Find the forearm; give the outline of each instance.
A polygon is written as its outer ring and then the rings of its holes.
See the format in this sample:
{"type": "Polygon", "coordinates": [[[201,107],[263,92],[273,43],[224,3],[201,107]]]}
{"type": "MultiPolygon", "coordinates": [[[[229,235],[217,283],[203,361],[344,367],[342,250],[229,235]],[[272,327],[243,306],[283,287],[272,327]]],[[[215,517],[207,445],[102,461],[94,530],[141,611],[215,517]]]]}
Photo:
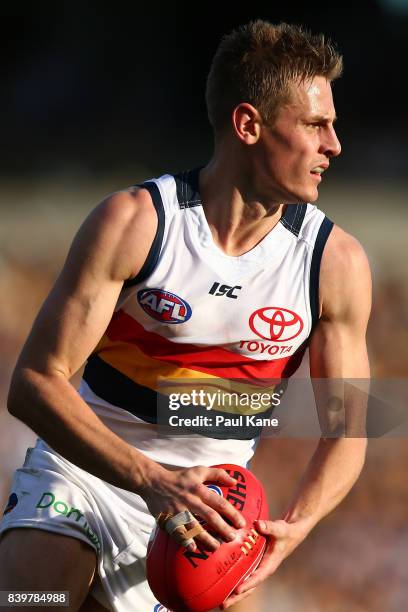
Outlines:
{"type": "Polygon", "coordinates": [[[162,469],[159,465],[128,444],[106,427],[85,402],[62,373],[44,374],[25,368],[15,370],[8,399],[8,411],[29,426],[54,449],[63,456],[85,470],[116,486],[138,493],[148,484],[151,474],[155,471],[162,469]]]}
{"type": "Polygon", "coordinates": [[[315,452],[302,478],[293,500],[284,515],[284,519],[290,523],[297,523],[303,526],[306,535],[320,520],[330,512],[342,501],[358,478],[364,463],[366,444],[365,438],[338,438],[334,439],[321,439],[315,452]]]}

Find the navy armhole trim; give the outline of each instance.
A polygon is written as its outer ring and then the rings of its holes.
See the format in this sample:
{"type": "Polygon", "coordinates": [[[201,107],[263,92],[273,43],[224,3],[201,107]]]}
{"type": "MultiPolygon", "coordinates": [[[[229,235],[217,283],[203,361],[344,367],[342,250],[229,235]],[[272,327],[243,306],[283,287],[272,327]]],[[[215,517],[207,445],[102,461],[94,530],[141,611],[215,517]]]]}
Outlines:
{"type": "Polygon", "coordinates": [[[139,273],[133,278],[125,281],[123,287],[126,288],[140,283],[146,279],[153,271],[157,263],[159,257],[163,239],[165,219],[164,207],[159,189],[156,183],[151,181],[149,181],[136,186],[149,190],[158,218],[157,230],[147,257],[139,273]]]}
{"type": "Polygon", "coordinates": [[[312,320],[312,329],[314,328],[319,318],[319,282],[320,268],[323,251],[326,243],[334,224],[331,220],[325,217],[319,229],[315,243],[312,257],[310,273],[310,304],[312,320]]]}
{"type": "Polygon", "coordinates": [[[307,204],[291,204],[287,205],[286,209],[283,215],[280,220],[280,222],[282,225],[296,236],[298,237],[303,223],[307,208],[307,204]]]}

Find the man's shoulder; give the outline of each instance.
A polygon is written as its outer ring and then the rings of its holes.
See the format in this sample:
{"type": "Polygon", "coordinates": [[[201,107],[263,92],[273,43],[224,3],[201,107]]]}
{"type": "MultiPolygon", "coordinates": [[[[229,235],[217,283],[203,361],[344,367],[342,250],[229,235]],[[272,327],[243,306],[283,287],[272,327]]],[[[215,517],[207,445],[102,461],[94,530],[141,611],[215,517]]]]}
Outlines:
{"type": "Polygon", "coordinates": [[[150,193],[145,189],[138,187],[133,187],[113,193],[102,200],[92,213],[95,217],[95,222],[103,227],[114,242],[121,242],[125,250],[129,248],[131,252],[136,247],[139,240],[150,242],[153,240],[157,225],[157,213],[153,204],[150,193]]]}
{"type": "Polygon", "coordinates": [[[145,189],[137,187],[132,187],[108,195],[93,209],[83,224],[74,243],[75,250],[81,253],[86,252],[92,252],[112,270],[112,277],[126,280],[137,275],[146,258],[155,236],[158,223],[158,217],[149,192],[145,189]]]}
{"type": "Polygon", "coordinates": [[[364,265],[367,261],[367,256],[363,247],[356,237],[347,232],[334,223],[334,225],[327,241],[323,254],[322,263],[330,266],[333,272],[340,273],[344,270],[350,270],[350,266],[352,267],[364,265]]]}
{"type": "Polygon", "coordinates": [[[127,188],[107,195],[98,205],[94,210],[95,214],[100,217],[103,221],[117,225],[127,226],[133,222],[146,221],[150,219],[155,219],[156,215],[151,196],[147,189],[137,186],[127,188]]]}
{"type": "Polygon", "coordinates": [[[355,237],[334,224],[323,252],[320,273],[320,299],[322,307],[322,314],[338,312],[349,309],[351,303],[362,299],[364,295],[369,295],[371,290],[371,276],[369,262],[363,246],[355,237]]]}

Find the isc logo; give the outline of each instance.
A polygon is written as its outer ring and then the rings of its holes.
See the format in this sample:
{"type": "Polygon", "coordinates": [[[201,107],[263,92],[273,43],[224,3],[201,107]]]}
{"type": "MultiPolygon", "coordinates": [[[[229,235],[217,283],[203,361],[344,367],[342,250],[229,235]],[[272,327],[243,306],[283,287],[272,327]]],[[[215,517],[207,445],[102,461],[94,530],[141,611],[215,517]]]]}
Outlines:
{"type": "Polygon", "coordinates": [[[212,286],[209,291],[210,294],[217,296],[221,296],[225,295],[230,298],[237,299],[238,295],[234,294],[234,291],[237,291],[243,288],[240,286],[229,286],[215,282],[212,286]]]}
{"type": "Polygon", "coordinates": [[[138,292],[137,297],[139,304],[146,313],[153,318],[164,323],[173,324],[178,324],[186,322],[191,316],[192,312],[190,305],[184,300],[175,294],[170,292],[159,289],[145,289],[138,292]]]}

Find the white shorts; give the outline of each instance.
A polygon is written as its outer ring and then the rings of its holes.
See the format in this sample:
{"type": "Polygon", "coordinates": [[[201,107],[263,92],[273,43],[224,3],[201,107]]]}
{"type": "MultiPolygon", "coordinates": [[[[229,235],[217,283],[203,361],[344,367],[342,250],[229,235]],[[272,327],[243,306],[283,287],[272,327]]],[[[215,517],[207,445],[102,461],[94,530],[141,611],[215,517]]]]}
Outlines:
{"type": "Polygon", "coordinates": [[[140,496],[113,486],[90,474],[63,458],[42,441],[38,440],[36,446],[28,449],[23,467],[16,470],[11,487],[11,494],[0,527],[0,534],[9,528],[24,527],[33,527],[77,538],[91,545],[97,553],[99,577],[91,593],[100,603],[109,609],[119,612],[165,612],[166,608],[159,603],[150,590],[145,575],[145,561],[148,540],[155,523],[144,502],[140,496]]]}

